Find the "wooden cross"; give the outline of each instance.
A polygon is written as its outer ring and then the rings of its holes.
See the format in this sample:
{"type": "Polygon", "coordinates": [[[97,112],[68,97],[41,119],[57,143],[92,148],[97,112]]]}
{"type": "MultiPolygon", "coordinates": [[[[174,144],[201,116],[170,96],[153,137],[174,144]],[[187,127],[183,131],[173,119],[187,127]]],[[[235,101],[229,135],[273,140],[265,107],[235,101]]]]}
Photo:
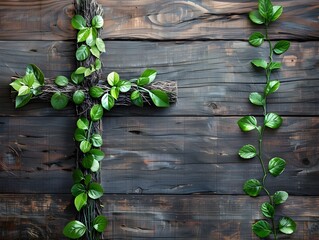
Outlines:
{"type": "Polygon", "coordinates": [[[76,109],[78,117],[75,139],[77,143],[76,166],[77,168],[73,174],[74,184],[71,190],[75,198],[75,205],[78,211],[77,221],[72,221],[64,228],[64,234],[70,238],[103,239],[103,232],[107,221],[101,214],[101,205],[99,198],[103,192],[100,188],[100,178],[99,173],[100,165],[99,161],[103,159],[104,154],[100,149],[102,142],[101,136],[103,108],[110,110],[116,100],[116,105],[123,105],[127,106],[133,104],[140,106],[145,102],[149,104],[153,103],[159,107],[167,107],[169,102],[173,104],[176,100],[177,87],[175,82],[170,81],[160,82],[153,82],[157,72],[153,70],[147,70],[139,77],[130,81],[121,80],[116,72],[108,75],[108,84],[101,80],[101,63],[98,56],[103,52],[104,44],[99,37],[99,31],[103,24],[103,8],[94,0],[75,0],[76,17],[72,19],[72,26],[79,30],[77,37],[78,46],[77,53],[78,67],[71,77],[73,84],[69,84],[67,78],[60,76],[53,79],[44,78],[42,71],[36,66],[32,64],[28,65],[25,77],[12,77],[13,92],[16,102],[16,107],[21,107],[28,103],[31,98],[39,99],[43,101],[51,101],[52,106],[57,109],[63,109],[67,103],[68,99],[72,99],[77,104],[76,109]]]}

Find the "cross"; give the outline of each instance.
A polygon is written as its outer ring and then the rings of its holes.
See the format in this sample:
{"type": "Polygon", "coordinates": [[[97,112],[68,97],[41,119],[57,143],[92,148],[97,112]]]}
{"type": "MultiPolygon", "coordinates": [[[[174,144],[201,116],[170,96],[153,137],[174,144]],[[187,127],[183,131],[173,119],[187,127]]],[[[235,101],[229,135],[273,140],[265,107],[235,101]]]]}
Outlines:
{"type": "Polygon", "coordinates": [[[76,146],[76,168],[73,173],[74,184],[71,190],[77,212],[76,220],[70,221],[63,230],[65,236],[74,239],[84,238],[88,240],[103,239],[103,233],[107,225],[107,220],[102,214],[102,206],[100,199],[104,191],[101,185],[100,174],[101,161],[105,155],[101,148],[103,141],[101,136],[102,128],[102,117],[105,110],[109,111],[116,105],[128,106],[133,104],[142,107],[144,103],[153,104],[158,107],[167,107],[176,100],[177,87],[175,82],[169,81],[161,81],[153,82],[157,73],[152,69],[145,70],[139,77],[129,80],[122,80],[117,72],[110,73],[107,77],[107,81],[103,81],[101,77],[102,71],[102,64],[99,57],[105,50],[104,42],[100,37],[100,32],[103,25],[103,8],[94,0],[75,0],[75,15],[71,21],[73,28],[77,29],[77,45],[76,56],[78,67],[71,75],[71,84],[68,78],[61,76],[54,78],[45,78],[41,70],[34,64],[28,64],[25,76],[13,76],[11,84],[15,100],[16,108],[23,107],[32,99],[39,99],[43,101],[50,101],[53,108],[60,110],[67,106],[71,98],[75,104],[78,118],[74,135],[76,146]]]}

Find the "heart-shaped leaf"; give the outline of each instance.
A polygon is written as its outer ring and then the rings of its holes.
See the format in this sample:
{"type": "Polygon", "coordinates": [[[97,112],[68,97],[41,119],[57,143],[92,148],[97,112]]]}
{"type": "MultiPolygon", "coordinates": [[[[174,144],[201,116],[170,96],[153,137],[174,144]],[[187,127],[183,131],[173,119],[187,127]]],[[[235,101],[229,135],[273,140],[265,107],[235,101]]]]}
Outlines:
{"type": "Polygon", "coordinates": [[[155,106],[160,107],[169,107],[169,99],[167,93],[161,90],[154,89],[149,91],[149,94],[152,100],[155,105],[155,106]]]}
{"type": "Polygon", "coordinates": [[[64,227],[63,232],[63,234],[67,237],[73,239],[77,239],[81,237],[85,234],[86,230],[87,230],[85,225],[82,222],[75,220],[70,222],[64,227]]]}
{"type": "Polygon", "coordinates": [[[289,195],[288,194],[287,192],[283,191],[277,191],[273,196],[273,200],[274,204],[278,205],[283,203],[287,200],[289,195]]]}
{"type": "Polygon", "coordinates": [[[252,104],[259,106],[263,106],[265,105],[265,101],[264,96],[263,97],[260,93],[254,92],[250,94],[249,99],[252,104]]]}
{"type": "Polygon", "coordinates": [[[257,155],[256,148],[252,145],[249,144],[244,146],[239,150],[239,156],[244,159],[249,159],[253,158],[257,155]]]}
{"type": "Polygon", "coordinates": [[[265,60],[261,59],[255,59],[251,61],[251,64],[256,67],[266,69],[268,64],[267,63],[265,60]]]}
{"type": "Polygon", "coordinates": [[[67,77],[63,76],[57,76],[55,79],[55,83],[57,86],[64,87],[68,85],[69,81],[67,77]]]}
{"type": "Polygon", "coordinates": [[[97,121],[101,119],[103,115],[103,108],[100,104],[96,104],[91,108],[90,113],[90,117],[92,121],[97,121]]]}
{"type": "Polygon", "coordinates": [[[269,203],[268,202],[264,202],[261,206],[261,211],[264,216],[268,218],[273,218],[275,210],[273,206],[269,203]]]}
{"type": "Polygon", "coordinates": [[[266,86],[264,92],[266,96],[267,96],[272,93],[276,92],[279,88],[280,86],[280,82],[277,80],[271,80],[273,81],[269,81],[266,86]]]}
{"type": "Polygon", "coordinates": [[[241,130],[245,132],[250,131],[256,128],[257,126],[257,121],[255,117],[251,116],[246,116],[239,119],[237,123],[241,130]]]}
{"type": "Polygon", "coordinates": [[[78,119],[76,125],[77,123],[77,126],[79,129],[86,130],[89,128],[89,120],[84,117],[82,117],[78,119]]]}
{"type": "Polygon", "coordinates": [[[249,39],[249,43],[253,46],[257,47],[261,45],[262,45],[262,44],[264,41],[265,37],[262,33],[258,32],[254,32],[254,33],[250,35],[249,39]]]}
{"type": "Polygon", "coordinates": [[[252,229],[253,231],[258,237],[263,238],[267,237],[268,236],[272,233],[272,229],[270,224],[268,222],[264,220],[259,220],[261,221],[258,221],[252,225],[252,229]]]}
{"type": "Polygon", "coordinates": [[[265,126],[270,127],[268,128],[276,129],[280,127],[281,125],[283,120],[282,119],[278,114],[274,113],[268,113],[265,117],[264,122],[265,126]]]}
{"type": "Polygon", "coordinates": [[[105,91],[101,88],[96,86],[94,86],[90,88],[89,91],[90,96],[94,98],[98,98],[102,96],[104,92],[105,91]]]}
{"type": "Polygon", "coordinates": [[[296,224],[291,218],[287,217],[284,217],[279,220],[279,228],[280,232],[285,233],[283,234],[287,234],[289,235],[295,232],[296,228],[296,224]]]}
{"type": "Polygon", "coordinates": [[[81,30],[85,28],[86,26],[86,20],[80,15],[75,15],[71,20],[71,24],[74,29],[81,30]]]}
{"type": "Polygon", "coordinates": [[[279,41],[275,44],[275,45],[273,49],[274,52],[279,55],[282,54],[288,50],[290,46],[290,42],[285,40],[281,40],[279,41]]]}
{"type": "Polygon", "coordinates": [[[286,161],[284,159],[277,157],[275,157],[270,160],[268,165],[268,169],[271,174],[276,177],[277,176],[281,174],[284,170],[286,165],[286,161]]]}
{"type": "Polygon", "coordinates": [[[103,108],[109,111],[112,109],[115,103],[115,101],[113,97],[110,94],[106,93],[108,94],[104,94],[101,100],[101,105],[102,103],[103,108]]]}
{"type": "Polygon", "coordinates": [[[258,196],[261,190],[262,190],[262,186],[259,180],[255,179],[248,179],[244,184],[244,185],[243,189],[246,194],[252,197],[254,197],[258,196]]]}
{"type": "Polygon", "coordinates": [[[93,221],[93,225],[94,229],[97,229],[95,230],[101,233],[104,232],[105,229],[108,224],[108,222],[106,218],[104,216],[100,215],[96,217],[93,221]]]}
{"type": "Polygon", "coordinates": [[[76,54],[76,58],[78,61],[82,61],[86,60],[89,56],[90,54],[90,50],[88,46],[84,44],[82,45],[77,49],[76,54]]]}
{"type": "Polygon", "coordinates": [[[60,92],[57,92],[53,94],[51,98],[51,104],[54,109],[59,110],[63,109],[67,106],[68,102],[68,97],[64,94],[60,92]]]}
{"type": "Polygon", "coordinates": [[[85,140],[81,142],[80,145],[80,150],[84,153],[86,153],[90,151],[91,149],[91,145],[92,147],[91,143],[85,140]]]}
{"type": "Polygon", "coordinates": [[[103,190],[102,186],[98,183],[91,183],[89,189],[88,193],[89,197],[93,199],[97,199],[101,197],[102,196],[104,191],[103,190]]]}
{"type": "Polygon", "coordinates": [[[80,194],[76,196],[74,200],[74,204],[78,212],[79,211],[80,211],[84,205],[85,206],[87,204],[87,200],[88,196],[87,193],[80,193],[80,194]]]}
{"type": "Polygon", "coordinates": [[[98,149],[91,149],[90,151],[90,155],[91,153],[92,155],[94,159],[94,160],[99,161],[103,160],[105,156],[104,152],[98,149]]]}
{"type": "Polygon", "coordinates": [[[255,10],[253,12],[252,10],[249,14],[249,17],[252,22],[256,24],[264,24],[265,20],[260,14],[259,11],[255,10]]]}

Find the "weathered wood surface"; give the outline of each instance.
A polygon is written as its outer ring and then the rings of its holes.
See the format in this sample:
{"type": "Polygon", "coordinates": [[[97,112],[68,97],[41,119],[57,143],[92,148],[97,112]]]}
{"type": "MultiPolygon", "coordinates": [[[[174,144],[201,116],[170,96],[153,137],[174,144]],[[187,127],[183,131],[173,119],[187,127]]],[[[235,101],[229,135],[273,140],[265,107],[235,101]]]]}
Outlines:
{"type": "MultiPolygon", "coordinates": [[[[104,205],[104,213],[109,217],[110,223],[106,233],[108,239],[204,239],[229,240],[238,239],[242,240],[257,239],[250,231],[250,224],[258,219],[263,218],[256,210],[266,198],[250,198],[246,196],[190,195],[182,196],[144,195],[106,195],[102,201],[104,205]]],[[[74,214],[70,195],[32,194],[24,195],[0,194],[0,238],[5,239],[63,239],[61,231],[56,230],[61,229],[74,214]]],[[[298,225],[297,232],[288,239],[319,239],[319,213],[317,207],[319,203],[319,197],[297,197],[291,196],[279,210],[279,215],[288,215],[294,218],[298,225]]]]}
{"type": "MultiPolygon", "coordinates": [[[[202,42],[198,41],[190,42],[161,42],[109,41],[107,45],[108,50],[103,59],[105,63],[104,72],[106,74],[112,71],[117,71],[125,78],[137,77],[146,67],[155,68],[159,73],[158,80],[172,80],[178,83],[178,103],[168,109],[151,110],[136,108],[124,112],[122,108],[112,110],[111,115],[162,115],[167,116],[194,115],[198,116],[260,114],[260,109],[249,104],[248,99],[249,92],[261,90],[259,83],[263,84],[265,80],[261,74],[254,71],[249,62],[251,59],[267,55],[267,49],[256,49],[248,46],[247,42],[202,42]]],[[[53,77],[60,74],[68,76],[75,68],[74,53],[75,47],[73,43],[67,42],[34,41],[28,42],[18,41],[20,42],[0,42],[0,99],[1,103],[0,116],[50,116],[63,115],[74,116],[73,107],[66,111],[57,112],[52,110],[49,104],[32,104],[20,110],[14,110],[8,86],[10,82],[10,77],[16,73],[24,74],[26,65],[31,62],[40,65],[47,77],[53,77]]],[[[269,110],[285,115],[319,115],[319,84],[318,77],[319,55],[319,43],[315,41],[299,43],[293,43],[289,52],[282,57],[274,57],[283,63],[283,69],[273,75],[283,82],[279,92],[273,95],[269,102],[269,110]]]]}
{"type": "MultiPolygon", "coordinates": [[[[121,0],[100,0],[104,8],[105,29],[103,33],[103,38],[112,39],[152,39],[159,40],[210,39],[214,40],[219,39],[245,39],[257,28],[247,21],[247,13],[256,7],[256,1],[252,0],[247,1],[225,0],[221,1],[179,0],[163,0],[159,1],[149,0],[121,0]]],[[[69,23],[74,13],[72,1],[41,0],[31,0],[27,1],[0,1],[0,20],[2,31],[0,31],[0,40],[57,40],[74,39],[75,33],[69,23]]],[[[298,1],[294,0],[275,2],[284,6],[284,15],[270,32],[272,37],[277,38],[301,40],[319,39],[318,18],[319,5],[317,0],[298,1]]]]}
{"type": "MultiPolygon", "coordinates": [[[[242,194],[242,184],[248,177],[262,177],[258,160],[244,161],[237,156],[238,149],[246,143],[257,144],[255,134],[242,134],[236,125],[237,117],[168,117],[164,118],[146,117],[129,117],[123,118],[113,117],[104,122],[104,149],[107,155],[102,168],[103,184],[109,193],[183,194],[197,193],[236,194],[242,194]]],[[[0,138],[2,156],[0,158],[1,167],[0,176],[0,188],[2,192],[13,193],[25,192],[40,193],[68,193],[72,183],[71,174],[74,164],[74,152],[72,138],[75,119],[62,117],[48,118],[44,117],[12,118],[0,118],[1,127],[0,138]]],[[[289,164],[285,173],[274,181],[269,180],[269,185],[272,190],[286,189],[292,195],[319,195],[318,180],[318,160],[319,148],[317,139],[319,134],[319,117],[285,117],[283,127],[277,131],[275,136],[269,130],[266,135],[265,143],[266,159],[278,156],[285,158],[289,164]]]]}

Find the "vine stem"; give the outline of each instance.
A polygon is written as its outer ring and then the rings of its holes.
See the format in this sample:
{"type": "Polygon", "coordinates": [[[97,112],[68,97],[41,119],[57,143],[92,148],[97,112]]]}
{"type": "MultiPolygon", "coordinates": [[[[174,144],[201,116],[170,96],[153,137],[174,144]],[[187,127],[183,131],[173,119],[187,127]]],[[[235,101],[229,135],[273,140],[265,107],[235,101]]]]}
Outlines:
{"type": "MultiPolygon", "coordinates": [[[[263,124],[261,128],[261,129],[258,130],[259,134],[259,142],[258,153],[257,155],[261,165],[263,171],[262,186],[267,195],[269,199],[270,204],[275,208],[273,201],[273,200],[269,191],[266,187],[266,179],[268,175],[263,158],[262,159],[263,145],[263,141],[265,128],[265,124],[263,124]]],[[[265,37],[268,43],[269,47],[269,61],[268,65],[266,69],[266,83],[269,83],[271,75],[270,65],[273,61],[273,49],[272,44],[268,36],[268,27],[266,24],[265,33],[265,37]]],[[[275,240],[277,240],[277,234],[274,217],[272,217],[271,220],[274,237],[275,240]]],[[[263,110],[264,120],[267,114],[267,98],[265,94],[264,95],[264,101],[263,110]]]]}

